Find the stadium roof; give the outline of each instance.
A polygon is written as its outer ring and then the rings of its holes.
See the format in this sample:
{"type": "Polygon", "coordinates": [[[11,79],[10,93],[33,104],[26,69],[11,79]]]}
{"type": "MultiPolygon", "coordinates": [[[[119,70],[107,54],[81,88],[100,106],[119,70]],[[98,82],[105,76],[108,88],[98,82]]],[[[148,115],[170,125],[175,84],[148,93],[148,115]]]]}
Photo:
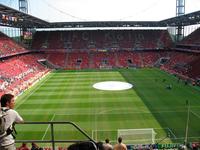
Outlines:
{"type": "Polygon", "coordinates": [[[168,26],[186,26],[191,25],[200,24],[200,11],[196,11],[196,12],[191,13],[180,16],[167,19],[160,21],[159,24],[162,24],[168,26]]]}
{"type": "Polygon", "coordinates": [[[20,28],[78,28],[99,27],[157,27],[178,26],[184,26],[198,24],[200,23],[200,11],[198,11],[184,15],[163,20],[159,21],[103,21],[83,22],[85,21],[79,22],[53,22],[51,23],[38,18],[22,12],[6,6],[1,4],[0,5],[0,13],[1,17],[0,22],[0,26],[6,26],[20,28]],[[3,17],[5,17],[5,20],[3,20],[3,17]]]}
{"type": "Polygon", "coordinates": [[[20,28],[38,28],[48,26],[49,23],[43,20],[27,14],[12,8],[8,7],[4,5],[0,4],[0,25],[2,26],[6,26],[20,28]],[[5,17],[5,20],[3,20],[3,17],[5,17]]]}

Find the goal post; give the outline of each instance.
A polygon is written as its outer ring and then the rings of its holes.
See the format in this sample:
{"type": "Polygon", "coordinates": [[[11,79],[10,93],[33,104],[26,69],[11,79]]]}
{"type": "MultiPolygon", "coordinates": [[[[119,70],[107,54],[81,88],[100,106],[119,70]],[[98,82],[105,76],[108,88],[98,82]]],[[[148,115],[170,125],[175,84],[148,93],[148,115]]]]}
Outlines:
{"type": "Polygon", "coordinates": [[[122,137],[124,143],[129,144],[135,144],[133,143],[140,144],[146,144],[153,143],[151,144],[155,143],[155,139],[156,133],[153,128],[143,128],[141,129],[118,129],[117,135],[118,137],[122,137]]]}
{"type": "Polygon", "coordinates": [[[97,141],[103,141],[106,139],[104,138],[109,138],[109,139],[111,143],[114,142],[113,145],[116,141],[117,134],[117,130],[92,130],[92,138],[97,141]]]}
{"type": "Polygon", "coordinates": [[[156,133],[153,128],[143,128],[139,129],[124,129],[106,130],[92,130],[92,132],[91,134],[93,139],[97,140],[98,141],[103,141],[106,139],[104,138],[109,138],[111,142],[112,143],[114,144],[119,136],[121,136],[123,140],[123,143],[128,144],[151,144],[155,143],[155,139],[156,133]]]}

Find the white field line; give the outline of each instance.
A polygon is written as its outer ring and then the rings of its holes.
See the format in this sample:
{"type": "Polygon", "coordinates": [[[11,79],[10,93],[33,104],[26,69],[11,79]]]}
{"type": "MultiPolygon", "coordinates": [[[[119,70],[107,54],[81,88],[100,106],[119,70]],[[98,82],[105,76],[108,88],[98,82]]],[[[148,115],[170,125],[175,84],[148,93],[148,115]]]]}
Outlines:
{"type": "MultiPolygon", "coordinates": [[[[131,109],[130,108],[131,111],[125,113],[128,114],[133,114],[131,113],[136,114],[142,113],[140,114],[144,113],[142,114],[147,114],[162,113],[166,113],[181,112],[187,112],[184,110],[163,110],[149,111],[143,110],[145,111],[135,111],[131,109]]],[[[116,111],[117,112],[121,110],[124,110],[120,108],[118,109],[113,109],[107,110],[103,110],[95,114],[98,114],[96,115],[105,114],[109,114],[109,112],[115,112],[116,111]]],[[[120,112],[119,112],[120,114],[122,113],[120,112]]],[[[126,111],[128,110],[127,108],[126,111]]]]}
{"type": "MultiPolygon", "coordinates": [[[[33,93],[41,87],[47,80],[48,79],[50,78],[48,77],[44,80],[43,80],[41,84],[37,86],[34,90],[30,91],[32,92],[26,96],[23,100],[24,101],[20,101],[20,104],[15,107],[15,109],[16,109],[24,103],[29,97],[33,95],[33,93]]],[[[31,87],[30,86],[30,88],[31,88],[31,87]]]]}
{"type": "MultiPolygon", "coordinates": [[[[164,111],[166,110],[162,111],[155,111],[151,112],[147,111],[134,111],[132,110],[128,112],[123,113],[126,114],[150,114],[165,113],[173,113],[182,112],[186,112],[185,110],[175,111],[164,111]]],[[[115,109],[110,109],[112,110],[105,110],[101,111],[98,113],[94,113],[94,115],[101,115],[116,114],[121,114],[121,111],[119,111],[123,109],[117,109],[119,110],[115,109]],[[111,113],[113,112],[118,112],[116,113],[111,113]]],[[[72,113],[69,112],[65,113],[58,113],[55,115],[91,115],[91,114],[90,112],[86,113],[72,113]]],[[[63,112],[64,109],[62,110],[63,109],[58,109],[63,112]]],[[[47,111],[49,111],[48,109],[47,111]]],[[[31,111],[30,112],[31,114],[31,111]]]]}
{"type": "MultiPolygon", "coordinates": [[[[42,141],[43,141],[49,129],[50,125],[51,124],[49,124],[45,131],[44,136],[43,134],[42,141]]],[[[54,114],[51,119],[50,122],[54,120],[55,116],[55,114],[54,114]]]]}
{"type": "MultiPolygon", "coordinates": [[[[176,138],[169,138],[171,139],[180,140],[184,140],[186,138],[184,137],[178,137],[176,138]]],[[[199,139],[200,137],[187,137],[190,139],[199,139]]],[[[163,140],[163,138],[156,138],[158,139],[154,139],[157,141],[163,140]]]]}
{"type": "MultiPolygon", "coordinates": [[[[59,113],[59,112],[55,115],[59,115],[63,116],[62,115],[66,116],[67,114],[67,116],[72,115],[98,115],[96,116],[100,115],[104,115],[115,114],[121,114],[121,112],[116,113],[112,113],[108,111],[108,112],[107,114],[104,110],[104,113],[98,113],[92,114],[88,112],[89,113],[69,113],[71,112],[63,113],[59,113]]],[[[184,111],[168,111],[152,112],[141,112],[137,111],[137,112],[132,111],[130,112],[126,112],[123,114],[150,114],[165,113],[169,113],[182,112],[186,112],[184,111]]],[[[29,111],[24,111],[24,113],[30,115],[34,115],[41,114],[41,113],[37,113],[37,112],[33,114],[32,111],[33,110],[27,110],[29,111]]],[[[41,110],[42,113],[46,112],[45,114],[49,114],[47,113],[51,110],[47,109],[49,110],[43,111],[41,110]]],[[[62,112],[66,109],[60,109],[60,112],[62,112]]]]}
{"type": "Polygon", "coordinates": [[[200,115],[199,115],[196,113],[192,111],[190,111],[190,112],[199,118],[200,118],[200,115]]]}
{"type": "MultiPolygon", "coordinates": [[[[171,134],[172,134],[175,139],[178,138],[176,136],[170,128],[167,128],[171,134]]],[[[169,136],[169,138],[170,138],[170,137],[169,136]]]]}
{"type": "MultiPolygon", "coordinates": [[[[190,139],[199,139],[200,137],[196,136],[198,137],[187,137],[190,139]]],[[[185,139],[185,137],[177,137],[176,139],[178,140],[179,139],[185,139]]],[[[173,138],[172,137],[172,139],[173,139],[173,138]]]]}
{"type": "MultiPolygon", "coordinates": [[[[186,110],[160,110],[149,112],[151,111],[137,111],[137,110],[135,111],[131,109],[126,108],[126,110],[127,111],[123,114],[150,114],[165,113],[169,113],[186,112],[186,110]]],[[[121,108],[117,109],[103,110],[101,110],[97,113],[94,113],[94,115],[100,115],[115,114],[121,114],[121,111],[125,110],[125,109],[119,109],[121,108]]],[[[64,113],[58,113],[61,112],[62,112],[66,109],[58,109],[60,110],[56,112],[59,112],[55,115],[81,115],[79,114],[84,115],[91,115],[91,113],[89,112],[72,113],[68,112],[64,113]]],[[[33,114],[32,111],[33,110],[29,110],[25,111],[25,113],[31,115],[39,114],[41,113],[37,113],[33,114]]],[[[192,113],[199,118],[200,118],[200,116],[194,112],[192,110],[191,113],[192,113]]],[[[49,111],[49,109],[45,111],[46,110],[41,109],[41,110],[43,113],[46,112],[48,113],[49,111]]],[[[55,110],[54,108],[53,110],[55,110]]]]}

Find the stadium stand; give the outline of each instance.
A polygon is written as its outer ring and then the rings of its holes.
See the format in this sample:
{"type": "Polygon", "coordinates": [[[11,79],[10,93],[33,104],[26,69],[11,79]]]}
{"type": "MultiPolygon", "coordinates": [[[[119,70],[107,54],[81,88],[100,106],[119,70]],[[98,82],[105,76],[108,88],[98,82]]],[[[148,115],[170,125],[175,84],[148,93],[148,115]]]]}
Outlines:
{"type": "Polygon", "coordinates": [[[143,67],[153,67],[155,63],[159,58],[158,54],[160,53],[158,52],[159,53],[146,51],[140,54],[143,56],[141,56],[143,60],[142,59],[143,65],[143,67]]]}
{"type": "MultiPolygon", "coordinates": [[[[161,59],[165,57],[170,58],[165,64],[161,66],[161,69],[165,70],[171,73],[182,75],[186,78],[191,78],[195,79],[199,77],[199,71],[197,71],[198,62],[199,57],[195,53],[183,52],[172,50],[165,50],[172,46],[172,41],[167,30],[133,30],[135,31],[127,30],[107,30],[109,31],[99,30],[89,31],[42,31],[36,32],[33,38],[32,49],[41,50],[44,52],[42,59],[44,58],[57,67],[55,68],[70,69],[104,68],[138,67],[152,67],[161,59]]],[[[20,63],[32,64],[36,65],[40,70],[42,65],[35,64],[40,57],[30,55],[29,62],[25,61],[24,56],[17,56],[23,61],[16,60],[15,57],[4,61],[5,62],[0,64],[4,73],[0,76],[10,78],[11,76],[15,77],[22,72],[27,72],[29,71],[25,65],[20,63]],[[9,66],[14,70],[6,70],[4,65],[9,66]],[[16,68],[12,67],[14,63],[20,64],[16,68]]],[[[28,50],[17,44],[1,32],[0,46],[1,44],[1,56],[6,56],[10,54],[16,54],[28,50]]],[[[189,34],[189,39],[198,39],[198,35],[199,29],[190,35],[189,34]]],[[[182,42],[188,44],[190,40],[186,38],[182,42]]],[[[3,82],[1,89],[9,86],[3,86],[9,83],[3,82]]],[[[27,59],[28,55],[26,55],[27,59]]]]}
{"type": "MultiPolygon", "coordinates": [[[[0,40],[1,48],[0,77],[0,95],[6,92],[11,92],[18,95],[28,88],[34,83],[49,72],[51,70],[40,63],[39,60],[46,60],[56,68],[69,70],[86,69],[91,68],[96,69],[125,68],[132,67],[136,68],[145,67],[153,67],[158,63],[160,63],[159,68],[182,78],[180,79],[194,81],[200,77],[200,72],[198,68],[200,64],[200,54],[189,51],[187,52],[174,49],[170,49],[172,42],[167,31],[161,30],[140,30],[132,31],[128,30],[118,31],[110,31],[101,31],[43,31],[37,32],[33,38],[32,49],[35,50],[24,54],[20,52],[26,51],[28,50],[17,44],[9,44],[14,42],[9,38],[2,34],[0,40]],[[161,60],[165,60],[165,62],[161,64],[161,60]],[[6,45],[9,45],[9,49],[6,45]],[[11,57],[10,54],[14,54],[11,57]]],[[[161,149],[167,148],[166,149],[178,148],[181,146],[177,144],[168,145],[157,144],[153,145],[128,145],[128,149],[148,149],[151,147],[161,149]]]]}
{"type": "Polygon", "coordinates": [[[37,62],[37,61],[40,57],[36,54],[29,54],[27,55],[15,56],[11,58],[7,59],[1,59],[0,66],[0,71],[1,77],[0,75],[1,83],[1,90],[0,88],[1,94],[2,94],[6,92],[10,92],[16,95],[20,94],[22,92],[26,89],[30,87],[33,83],[47,73],[49,70],[37,62]]]}
{"type": "Polygon", "coordinates": [[[129,49],[127,50],[136,49],[162,49],[165,47],[170,47],[172,43],[172,41],[169,34],[166,30],[92,30],[84,31],[37,31],[34,36],[32,48],[35,49],[65,49],[63,48],[77,50],[79,49],[84,50],[92,48],[105,50],[104,49],[110,50],[113,49],[129,49]],[[40,38],[43,37],[43,39],[40,38]]]}
{"type": "Polygon", "coordinates": [[[188,72],[188,76],[194,79],[196,79],[200,78],[200,68],[199,70],[200,62],[200,56],[198,56],[196,57],[198,58],[194,57],[197,58],[188,63],[189,67],[188,72]]]}
{"type": "Polygon", "coordinates": [[[65,66],[66,69],[88,69],[89,67],[89,56],[87,52],[70,52],[72,53],[67,53],[67,62],[65,66]]]}
{"type": "MultiPolygon", "coordinates": [[[[168,69],[170,72],[170,70],[174,70],[176,72],[180,72],[181,74],[181,69],[187,69],[187,64],[191,61],[195,59],[196,55],[197,54],[186,52],[170,52],[170,60],[164,67],[168,69]]],[[[182,73],[184,73],[183,71],[182,73]]]]}
{"type": "Polygon", "coordinates": [[[200,32],[200,28],[197,29],[190,34],[186,37],[180,42],[181,44],[190,45],[200,45],[200,37],[199,36],[200,32]]]}
{"type": "Polygon", "coordinates": [[[117,53],[119,62],[119,67],[129,67],[127,66],[140,67],[142,65],[141,56],[140,52],[136,52],[124,51],[119,51],[121,52],[117,53]]]}
{"type": "Polygon", "coordinates": [[[22,46],[18,44],[13,40],[6,35],[1,32],[0,33],[0,57],[5,56],[12,54],[15,54],[21,52],[26,52],[27,50],[22,46]]]}
{"type": "Polygon", "coordinates": [[[53,52],[52,53],[48,52],[50,53],[45,53],[46,55],[46,59],[50,61],[48,62],[50,62],[59,67],[60,68],[64,68],[65,61],[66,57],[66,53],[58,52],[57,53],[53,52]]]}
{"type": "Polygon", "coordinates": [[[200,32],[200,28],[197,29],[192,32],[192,33],[187,36],[176,45],[177,48],[179,49],[183,49],[189,51],[195,51],[195,50],[199,51],[200,49],[200,38],[199,36],[200,32]]]}
{"type": "Polygon", "coordinates": [[[36,32],[33,37],[32,45],[32,49],[37,49],[44,48],[42,49],[48,48],[47,39],[48,41],[48,32],[42,31],[40,32],[36,32]]]}

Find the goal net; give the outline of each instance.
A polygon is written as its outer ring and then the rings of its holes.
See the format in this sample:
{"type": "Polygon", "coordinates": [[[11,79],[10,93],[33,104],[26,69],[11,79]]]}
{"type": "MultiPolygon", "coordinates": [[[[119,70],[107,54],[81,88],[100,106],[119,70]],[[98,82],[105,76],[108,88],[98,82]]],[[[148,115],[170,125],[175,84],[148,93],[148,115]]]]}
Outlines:
{"type": "Polygon", "coordinates": [[[117,135],[117,130],[92,130],[92,138],[97,141],[103,141],[106,139],[104,138],[109,138],[111,143],[114,142],[113,144],[115,144],[117,135]]]}
{"type": "Polygon", "coordinates": [[[153,128],[145,128],[143,129],[118,129],[118,137],[122,137],[124,143],[129,144],[146,144],[153,143],[151,144],[155,143],[155,139],[156,133],[153,128]]]}

